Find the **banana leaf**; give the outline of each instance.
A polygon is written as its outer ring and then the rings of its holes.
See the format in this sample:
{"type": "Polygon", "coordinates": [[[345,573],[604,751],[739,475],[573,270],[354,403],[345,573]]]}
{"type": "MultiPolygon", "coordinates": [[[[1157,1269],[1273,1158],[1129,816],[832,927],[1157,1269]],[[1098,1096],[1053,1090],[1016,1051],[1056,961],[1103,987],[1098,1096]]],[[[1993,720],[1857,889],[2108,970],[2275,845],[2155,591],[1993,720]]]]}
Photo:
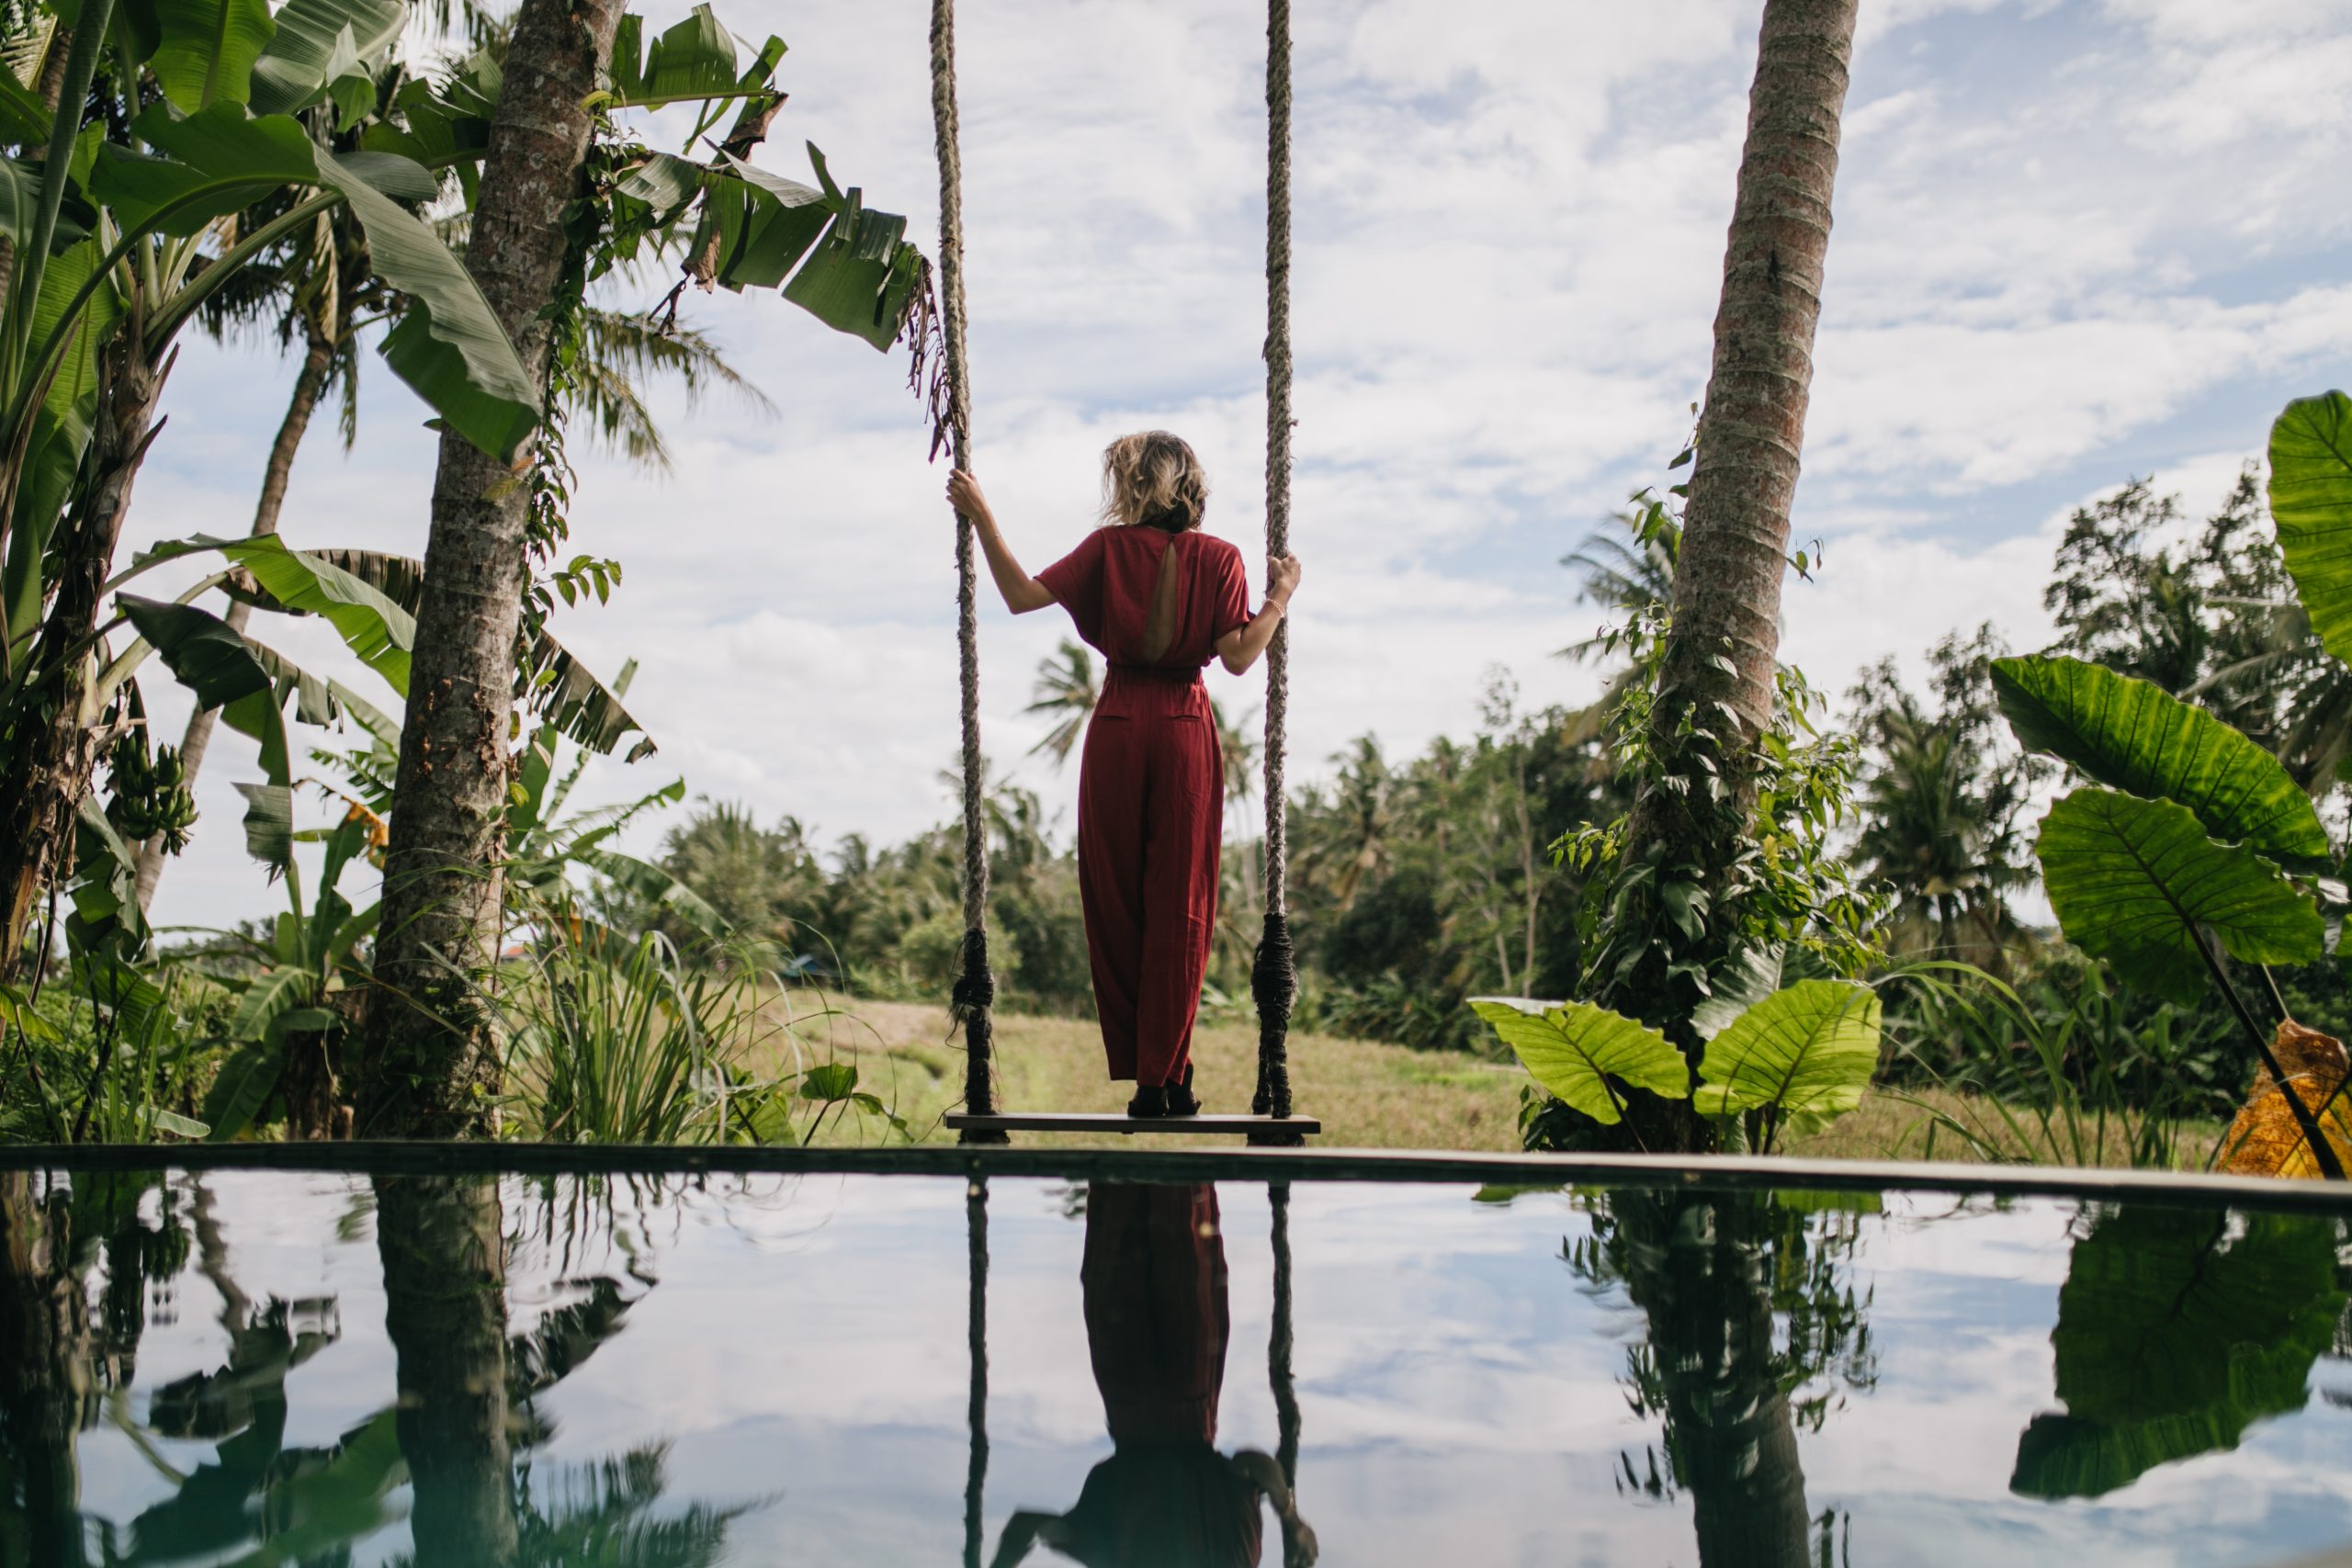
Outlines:
{"type": "Polygon", "coordinates": [[[688,17],[663,31],[639,57],[643,23],[635,14],[626,17],[616,36],[610,73],[614,90],[620,105],[686,96],[699,97],[733,89],[738,78],[734,39],[707,4],[695,6],[688,17]]]}
{"type": "Polygon", "coordinates": [[[292,550],[273,535],[221,545],[222,556],[248,571],[284,610],[320,615],[333,625],[355,655],[375,671],[401,696],[406,697],[415,631],[413,615],[371,584],[318,554],[292,550]]]}
{"type": "Polygon", "coordinates": [[[2043,820],[2037,850],[2049,898],[2068,940],[2093,956],[2104,958],[2128,981],[2183,1005],[2195,1002],[2205,989],[2206,973],[2196,930],[2206,926],[2231,953],[2249,963],[2301,964],[2320,958],[2324,927],[2313,898],[2250,850],[2216,841],[2186,807],[2087,785],[2060,799],[2043,820]]]}
{"type": "Polygon", "coordinates": [[[347,163],[316,145],[297,120],[286,116],[248,117],[240,104],[219,103],[179,119],[160,104],[141,114],[133,128],[164,157],[136,153],[110,144],[100,151],[93,189],[116,210],[124,228],[187,234],[286,186],[315,186],[343,197],[366,234],[375,272],[411,302],[380,350],[392,368],[453,430],[488,454],[511,459],[539,417],[539,397],[486,301],[460,262],[425,222],[393,198],[418,199],[435,188],[429,173],[385,149],[347,163]]]}
{"type": "Polygon", "coordinates": [[[255,1042],[238,1048],[222,1063],[205,1099],[200,1116],[209,1125],[209,1141],[226,1142],[234,1139],[249,1126],[274,1093],[282,1070],[282,1055],[278,1048],[255,1042]]]}
{"type": "Polygon", "coordinates": [[[293,837],[291,788],[288,784],[239,783],[234,786],[247,800],[247,809],[243,818],[247,852],[277,872],[283,872],[291,860],[293,837]]]}
{"type": "Polygon", "coordinates": [[[152,10],[160,40],[147,64],[167,100],[183,113],[193,114],[219,104],[243,105],[250,98],[252,71],[277,30],[266,0],[153,0],[152,10]]]}
{"type": "Polygon", "coordinates": [[[209,710],[270,686],[273,678],[243,637],[222,619],[195,605],[156,601],[123,593],[116,601],[135,629],[155,649],[157,655],[194,696],[199,710],[209,710]]]}
{"type": "Polygon", "coordinates": [[[2039,657],[1997,660],[1990,667],[1997,700],[2022,744],[2066,761],[2098,784],[2141,796],[2173,800],[2191,810],[2212,836],[2290,863],[2324,861],[2330,852],[2327,835],[2309,797],[2271,753],[2214,716],[2139,679],[2075,659],[2039,657]]]}
{"type": "MultiPolygon", "coordinates": [[[[371,64],[386,57],[400,39],[407,22],[407,7],[398,0],[291,0],[275,15],[276,32],[253,67],[251,106],[256,114],[293,114],[354,80],[364,85],[368,107],[372,107],[375,90],[371,64]]],[[[345,111],[340,128],[347,130],[357,118],[340,96],[337,106],[345,111]]]]}
{"type": "MultiPolygon", "coordinates": [[[[655,751],[655,743],[624,705],[620,694],[595,676],[545,626],[523,651],[517,683],[526,699],[569,739],[600,754],[611,754],[632,731],[640,737],[625,759],[633,762],[655,751]]],[[[372,588],[401,612],[413,615],[422,598],[422,564],[413,558],[354,548],[306,552],[307,556],[372,588]]]]}
{"type": "Polygon", "coordinates": [[[1622,1120],[1621,1100],[1609,1080],[1614,1078],[1669,1099],[1684,1099],[1690,1095],[1690,1069],[1679,1051],[1658,1032],[1590,1003],[1571,1002],[1555,1005],[1536,1015],[1505,1002],[1481,999],[1470,1003],[1544,1089],[1577,1110],[1607,1125],[1622,1120]]]}

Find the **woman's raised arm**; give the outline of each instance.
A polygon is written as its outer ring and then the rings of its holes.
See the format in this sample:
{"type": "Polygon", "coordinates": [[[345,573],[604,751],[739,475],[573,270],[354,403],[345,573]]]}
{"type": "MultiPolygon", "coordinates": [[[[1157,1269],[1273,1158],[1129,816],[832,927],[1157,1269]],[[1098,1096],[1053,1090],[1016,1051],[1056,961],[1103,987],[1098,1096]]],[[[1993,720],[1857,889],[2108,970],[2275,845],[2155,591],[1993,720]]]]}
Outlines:
{"type": "Polygon", "coordinates": [[[1219,638],[1215,646],[1226,668],[1236,676],[1246,672],[1263,652],[1285,615],[1301,576],[1301,564],[1295,555],[1269,558],[1266,602],[1254,618],[1219,638]]]}
{"type": "Polygon", "coordinates": [[[1003,539],[977,479],[959,468],[952,473],[946,488],[947,499],[958,513],[973,521],[993,580],[1008,609],[1018,616],[1057,603],[1054,592],[1030,575],[1021,566],[1003,539]]]}

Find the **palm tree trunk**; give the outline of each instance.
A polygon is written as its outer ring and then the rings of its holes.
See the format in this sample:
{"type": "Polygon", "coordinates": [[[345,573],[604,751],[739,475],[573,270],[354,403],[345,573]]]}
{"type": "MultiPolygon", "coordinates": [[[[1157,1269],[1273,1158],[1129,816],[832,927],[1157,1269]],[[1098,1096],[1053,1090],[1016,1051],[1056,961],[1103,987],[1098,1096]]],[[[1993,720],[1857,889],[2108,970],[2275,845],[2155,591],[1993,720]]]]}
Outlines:
{"type": "Polygon", "coordinates": [[[1612,1201],[1609,1211],[1634,1244],[1627,1292],[1646,1317],[1648,1343],[1665,1386],[1665,1418],[1678,1479],[1690,1495],[1699,1568],[1809,1568],[1811,1523],[1792,1414],[1776,1366],[1774,1320],[1763,1276],[1765,1261],[1754,1195],[1705,1198],[1687,1194],[1642,1192],[1612,1201]]]}
{"type": "MultiPolygon", "coordinates": [[[[451,1136],[494,1131],[498,1064],[476,982],[494,961],[502,924],[503,829],[515,648],[528,570],[526,527],[531,491],[504,464],[443,431],[388,850],[374,990],[359,1070],[357,1123],[365,1135],[451,1136]]],[[[566,206],[577,196],[593,117],[581,107],[608,64],[622,0],[525,0],[518,11],[482,172],[467,263],[536,386],[548,386],[550,340],[537,314],[553,297],[567,259],[566,206]]]]}
{"type": "Polygon", "coordinates": [[[413,1491],[411,1526],[419,1562],[469,1568],[506,1568],[515,1559],[517,1534],[511,1462],[508,1335],[501,1201],[494,1179],[395,1176],[375,1177],[378,1236],[385,1297],[386,1330],[395,1354],[398,1404],[396,1426],[413,1491]]]}
{"type": "Polygon", "coordinates": [[[81,713],[89,678],[86,645],[98,622],[102,586],[110,567],[135,477],[150,439],[153,412],[169,366],[160,370],[149,362],[136,316],[119,328],[101,351],[97,414],[87,460],[89,479],[59,527],[54,547],[56,590],[28,657],[48,672],[14,707],[12,730],[0,738],[0,977],[14,974],[43,886],[68,872],[75,814],[89,787],[97,754],[96,736],[81,713]]]}
{"type": "MultiPolygon", "coordinates": [[[[257,537],[276,534],[293,461],[324,386],[333,359],[334,346],[312,324],[309,331],[309,345],[284,417],[270,453],[250,536],[257,537]]],[[[179,750],[187,787],[193,789],[218,718],[218,709],[202,709],[190,716],[179,750]]],[[[142,912],[149,908],[166,856],[161,835],[141,844],[137,874],[137,897],[142,912]]],[[[225,620],[242,634],[250,617],[251,606],[242,601],[232,604],[225,620]]]]}
{"type": "MultiPolygon", "coordinates": [[[[1651,739],[1662,775],[1683,779],[1686,790],[1650,786],[1637,804],[1621,864],[1656,864],[1652,887],[1671,881],[1719,892],[1753,827],[1755,748],[1773,720],[1781,599],[1809,388],[1857,0],[1765,0],[1747,130],[1728,240],[1712,371],[1699,427],[1651,739]],[[1704,787],[1711,772],[1723,781],[1719,794],[1704,787]]],[[[1662,936],[1611,1000],[1669,1029],[1687,1052],[1699,1048],[1683,1021],[1699,993],[1667,967],[1678,960],[1719,961],[1733,913],[1719,897],[1695,952],[1662,936]]],[[[1634,1133],[1652,1150],[1706,1147],[1711,1133],[1684,1102],[1662,1102],[1634,1133]]]]}

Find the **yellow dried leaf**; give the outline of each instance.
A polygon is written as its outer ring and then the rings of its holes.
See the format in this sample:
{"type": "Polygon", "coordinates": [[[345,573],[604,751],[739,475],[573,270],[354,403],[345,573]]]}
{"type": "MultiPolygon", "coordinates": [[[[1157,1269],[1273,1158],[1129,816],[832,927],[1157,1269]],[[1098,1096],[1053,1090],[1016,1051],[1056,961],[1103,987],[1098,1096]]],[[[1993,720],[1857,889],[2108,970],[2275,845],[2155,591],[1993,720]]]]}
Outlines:
{"type": "Polygon", "coordinates": [[[2224,1138],[2222,1168],[2230,1173],[2313,1179],[2323,1175],[2286,1093],[2293,1092],[2314,1112],[2328,1105],[2321,1128],[2344,1168],[2352,1172],[2352,1102],[2335,1093],[2352,1069],[2345,1046],[2335,1038],[2289,1021],[2278,1025],[2272,1050],[2288,1079],[2283,1089],[2266,1067],[2259,1069],[2245,1105],[2236,1113],[2224,1138]]]}

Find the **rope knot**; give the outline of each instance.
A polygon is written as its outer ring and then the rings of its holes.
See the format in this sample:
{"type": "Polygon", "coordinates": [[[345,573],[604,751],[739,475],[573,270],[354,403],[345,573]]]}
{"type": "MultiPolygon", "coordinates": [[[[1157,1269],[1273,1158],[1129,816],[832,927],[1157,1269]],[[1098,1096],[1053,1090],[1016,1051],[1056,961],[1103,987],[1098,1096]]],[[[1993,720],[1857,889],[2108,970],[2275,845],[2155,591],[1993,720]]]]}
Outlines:
{"type": "Polygon", "coordinates": [[[995,988],[985,929],[972,927],[966,931],[961,952],[960,971],[953,986],[951,996],[951,1019],[958,1026],[967,1023],[972,1014],[992,1009],[995,1002],[995,988]]]}
{"type": "Polygon", "coordinates": [[[1251,987],[1260,1019],[1259,1076],[1252,1105],[1254,1114],[1288,1118],[1291,1112],[1291,1093],[1286,1065],[1286,1042],[1290,1012],[1297,993],[1295,948],[1284,914],[1269,910],[1252,966],[1251,987]]]}

